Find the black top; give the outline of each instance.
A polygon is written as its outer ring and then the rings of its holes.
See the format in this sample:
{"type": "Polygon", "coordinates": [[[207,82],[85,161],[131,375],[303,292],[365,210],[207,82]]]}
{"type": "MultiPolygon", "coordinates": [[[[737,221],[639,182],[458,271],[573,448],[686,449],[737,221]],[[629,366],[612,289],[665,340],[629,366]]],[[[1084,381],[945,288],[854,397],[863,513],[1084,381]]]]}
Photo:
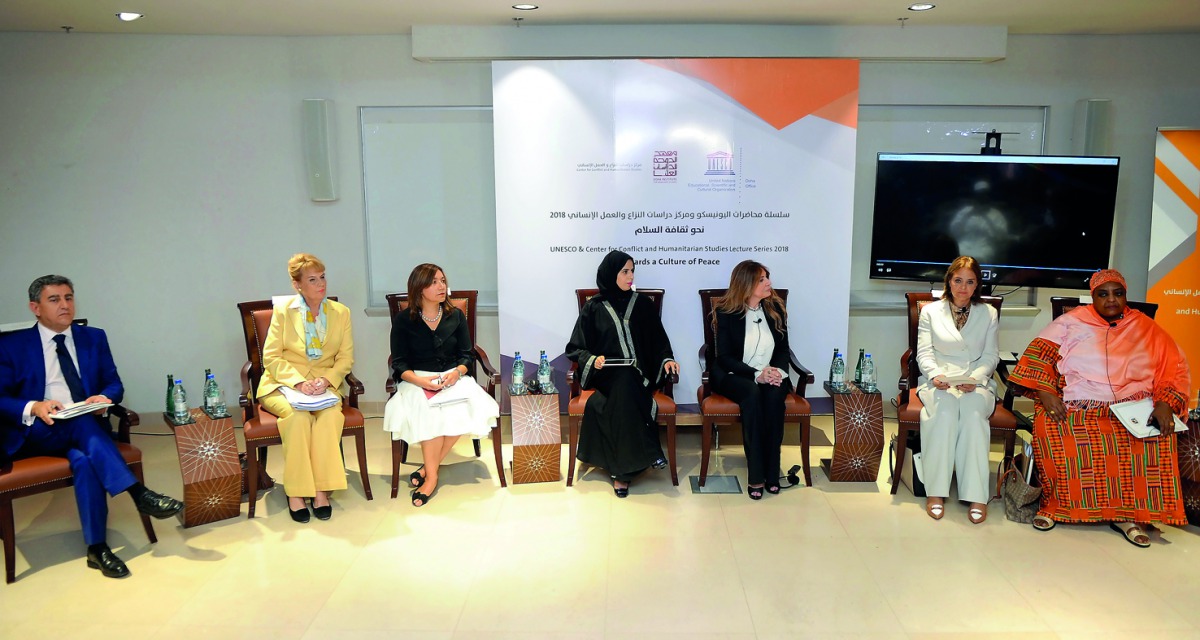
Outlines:
{"type": "Polygon", "coordinates": [[[465,314],[456,307],[453,312],[444,316],[435,330],[431,330],[421,318],[413,319],[407,308],[393,318],[391,336],[391,367],[393,380],[400,381],[402,373],[409,370],[442,372],[460,365],[466,366],[469,374],[474,361],[473,349],[465,314]]]}
{"type": "MultiPolygon", "coordinates": [[[[707,364],[711,383],[718,386],[726,375],[736,375],[753,380],[756,374],[755,370],[744,362],[746,327],[745,313],[741,312],[733,314],[716,311],[716,330],[714,336],[714,344],[710,345],[706,354],[707,364]]],[[[780,369],[786,374],[789,370],[789,349],[786,332],[780,333],[768,315],[764,321],[769,327],[774,343],[774,347],[770,360],[770,365],[780,369]]]]}
{"type": "Polygon", "coordinates": [[[669,360],[673,360],[671,344],[659,317],[656,305],[648,297],[636,295],[631,290],[619,312],[613,303],[596,296],[589,300],[582,309],[566,349],[567,358],[579,365],[583,388],[590,388],[595,358],[602,355],[607,359],[634,358],[645,387],[658,388],[664,381],[663,365],[669,360]]]}

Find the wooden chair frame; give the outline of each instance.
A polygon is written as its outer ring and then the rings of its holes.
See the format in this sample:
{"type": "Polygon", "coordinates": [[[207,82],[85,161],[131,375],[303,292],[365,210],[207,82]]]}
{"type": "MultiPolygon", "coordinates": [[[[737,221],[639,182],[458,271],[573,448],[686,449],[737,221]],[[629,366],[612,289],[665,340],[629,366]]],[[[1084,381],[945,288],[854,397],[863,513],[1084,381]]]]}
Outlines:
{"type": "MultiPolygon", "coordinates": [[[[573,486],[576,470],[576,459],[580,428],[587,402],[595,391],[582,389],[580,384],[577,365],[573,363],[567,376],[571,399],[568,405],[568,442],[569,462],[567,478],[567,486],[573,486]]],[[[673,385],[678,383],[678,374],[670,374],[663,389],[655,391],[654,398],[657,408],[657,417],[665,423],[667,432],[667,452],[673,486],[678,486],[677,443],[677,408],[673,398],[673,385]]],[[[662,289],[649,289],[639,288],[636,294],[649,298],[656,306],[658,312],[661,318],[663,299],[666,292],[662,289]]],[[[595,287],[585,289],[576,289],[577,306],[580,311],[589,299],[600,292],[595,287]]]]}
{"type": "MultiPolygon", "coordinates": [[[[696,391],[702,417],[702,447],[699,486],[705,486],[715,431],[719,425],[731,425],[740,423],[741,416],[737,403],[713,390],[710,384],[707,359],[707,350],[714,340],[714,330],[711,322],[714,299],[726,295],[727,289],[699,289],[704,335],[704,342],[699,351],[701,370],[701,385],[696,391]]],[[[815,381],[813,373],[802,365],[789,344],[789,383],[793,372],[798,375],[792,390],[785,399],[785,426],[790,423],[796,423],[800,429],[802,468],[806,486],[813,486],[809,457],[811,422],[811,406],[805,397],[807,386],[815,381]]],[[[778,289],[773,290],[786,304],[788,289],[778,289]]]]}
{"type": "MultiPolygon", "coordinates": [[[[15,499],[73,486],[74,478],[67,458],[54,456],[38,456],[10,461],[0,467],[0,536],[3,540],[3,549],[5,561],[5,581],[10,584],[15,581],[15,528],[13,503],[15,499]]],[[[141,422],[138,414],[118,404],[109,408],[109,418],[117,418],[118,428],[115,437],[119,450],[138,482],[143,482],[142,453],[130,443],[130,430],[141,422]]],[[[140,518],[150,543],[156,543],[157,539],[149,516],[140,513],[140,518]]],[[[87,325],[87,319],[75,319],[74,324],[87,325]]]]}
{"type": "MultiPolygon", "coordinates": [[[[919,431],[921,402],[916,393],[917,383],[921,374],[916,359],[919,315],[924,306],[939,299],[927,292],[906,292],[908,328],[908,349],[901,357],[900,363],[901,375],[898,382],[899,392],[897,400],[898,432],[895,450],[896,458],[891,480],[891,494],[896,494],[904,466],[909,434],[919,431]]],[[[1004,440],[1005,461],[1012,458],[1015,444],[1016,419],[1003,401],[1008,392],[1003,395],[998,393],[996,406],[989,420],[992,436],[1001,436],[1004,440]]],[[[999,315],[1002,308],[1003,298],[996,296],[982,296],[981,301],[993,306],[999,315]]]]}
{"type": "MultiPolygon", "coordinates": [[[[478,291],[474,290],[452,290],[448,297],[451,304],[462,311],[466,317],[475,357],[475,367],[470,367],[469,375],[479,380],[478,370],[482,369],[485,376],[482,385],[490,396],[495,397],[500,384],[500,376],[498,371],[491,363],[486,351],[477,344],[476,329],[478,291]]],[[[407,464],[409,443],[398,439],[392,439],[392,481],[391,498],[397,498],[399,491],[399,469],[401,464],[407,464]]],[[[503,463],[501,423],[498,417],[491,432],[497,472],[499,476],[501,487],[507,487],[506,477],[503,463]]],[[[393,319],[401,312],[408,309],[408,293],[392,293],[386,295],[390,314],[393,319]]],[[[388,355],[388,373],[386,388],[389,399],[395,394],[398,382],[391,377],[391,354],[388,355]]],[[[481,457],[481,447],[479,438],[473,438],[474,453],[476,457],[481,457]]]]}
{"type": "MultiPolygon", "coordinates": [[[[247,359],[240,372],[242,388],[238,401],[244,413],[243,432],[246,441],[247,483],[249,508],[247,518],[254,518],[255,514],[260,475],[265,471],[268,446],[282,444],[282,439],[273,419],[265,425],[261,414],[266,413],[255,399],[263,371],[262,352],[273,308],[272,299],[237,303],[243,329],[247,359]]],[[[342,405],[345,421],[342,437],[354,436],[364,493],[367,500],[373,500],[370,484],[365,442],[365,420],[358,406],[358,397],[365,392],[364,385],[350,372],[345,378],[350,391],[342,405]]],[[[333,295],[330,300],[338,300],[333,295]]]]}

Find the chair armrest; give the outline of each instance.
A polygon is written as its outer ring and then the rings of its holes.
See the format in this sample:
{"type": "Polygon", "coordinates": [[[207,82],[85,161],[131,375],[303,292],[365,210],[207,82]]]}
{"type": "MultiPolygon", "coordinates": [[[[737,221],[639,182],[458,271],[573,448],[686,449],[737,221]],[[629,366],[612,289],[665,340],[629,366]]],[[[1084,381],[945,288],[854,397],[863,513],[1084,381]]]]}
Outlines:
{"type": "Polygon", "coordinates": [[[579,396],[582,390],[579,378],[578,363],[572,362],[567,374],[567,380],[569,387],[569,397],[574,398],[579,396]]]}
{"type": "Polygon", "coordinates": [[[345,380],[349,386],[349,405],[354,408],[358,408],[358,397],[365,393],[365,388],[362,382],[351,372],[345,376],[345,380]]]}
{"type": "Polygon", "coordinates": [[[118,441],[129,444],[131,427],[140,425],[140,416],[135,412],[121,405],[115,405],[109,408],[110,415],[118,418],[118,441]]]}
{"type": "Polygon", "coordinates": [[[903,404],[908,402],[908,394],[910,390],[915,389],[916,385],[916,377],[913,373],[915,366],[915,356],[912,349],[907,349],[900,359],[900,377],[898,380],[898,389],[902,397],[900,402],[903,404]]]}
{"type": "Polygon", "coordinates": [[[492,364],[486,352],[482,347],[475,345],[474,349],[477,359],[477,365],[482,368],[487,378],[487,383],[485,387],[490,395],[495,396],[495,390],[500,384],[501,377],[498,371],[492,364]]]}
{"type": "Polygon", "coordinates": [[[385,389],[388,396],[390,398],[395,394],[397,385],[396,381],[390,376],[386,379],[385,385],[385,389]]]}
{"type": "Polygon", "coordinates": [[[253,399],[254,390],[253,390],[249,374],[253,364],[248,360],[241,369],[240,373],[240,377],[242,388],[238,398],[238,405],[243,409],[244,421],[249,421],[255,417],[256,409],[253,399]]]}
{"type": "Polygon", "coordinates": [[[703,344],[699,347],[698,356],[701,374],[701,384],[697,391],[697,400],[698,404],[702,403],[704,399],[711,395],[711,391],[709,381],[709,373],[707,370],[707,363],[706,358],[707,344],[703,344]]]}
{"type": "Polygon", "coordinates": [[[807,385],[815,383],[815,378],[812,372],[800,363],[795,353],[789,347],[789,362],[791,367],[798,375],[798,383],[796,386],[796,394],[803,398],[805,395],[807,385]]]}

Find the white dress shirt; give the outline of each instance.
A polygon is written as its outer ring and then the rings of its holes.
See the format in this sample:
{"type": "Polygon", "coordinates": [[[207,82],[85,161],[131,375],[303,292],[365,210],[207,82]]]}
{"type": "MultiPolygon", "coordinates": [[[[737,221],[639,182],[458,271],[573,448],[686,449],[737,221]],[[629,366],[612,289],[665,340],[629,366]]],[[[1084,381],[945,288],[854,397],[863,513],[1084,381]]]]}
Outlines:
{"type": "MultiPolygon", "coordinates": [[[[58,334],[38,322],[37,328],[43,351],[46,382],[44,398],[30,401],[25,405],[22,421],[26,426],[33,425],[34,417],[31,410],[34,403],[43,400],[55,400],[61,402],[64,406],[74,402],[62,371],[57,354],[57,346],[53,338],[58,334]]],[[[73,339],[72,329],[68,327],[62,334],[66,336],[64,343],[78,370],[78,358],[73,339]]]]}
{"type": "Polygon", "coordinates": [[[756,381],[762,374],[764,369],[769,365],[774,349],[774,340],[769,327],[767,319],[761,305],[756,309],[747,308],[745,316],[746,325],[743,361],[755,370],[756,381]]]}

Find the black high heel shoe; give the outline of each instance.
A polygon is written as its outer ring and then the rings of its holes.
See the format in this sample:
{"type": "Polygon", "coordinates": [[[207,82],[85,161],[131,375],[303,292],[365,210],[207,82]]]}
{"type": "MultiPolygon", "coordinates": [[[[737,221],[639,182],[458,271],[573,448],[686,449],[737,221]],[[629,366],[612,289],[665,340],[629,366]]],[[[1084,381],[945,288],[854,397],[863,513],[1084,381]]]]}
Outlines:
{"type": "Polygon", "coordinates": [[[773,495],[778,495],[781,491],[781,484],[777,483],[766,483],[765,488],[766,492],[773,495]]]}
{"type": "Polygon", "coordinates": [[[422,464],[418,469],[409,475],[409,482],[411,487],[420,488],[424,484],[425,476],[420,473],[424,466],[422,464]]]}
{"type": "Polygon", "coordinates": [[[763,486],[757,487],[747,486],[747,492],[749,497],[753,500],[761,500],[763,496],[764,488],[763,486]]]}

